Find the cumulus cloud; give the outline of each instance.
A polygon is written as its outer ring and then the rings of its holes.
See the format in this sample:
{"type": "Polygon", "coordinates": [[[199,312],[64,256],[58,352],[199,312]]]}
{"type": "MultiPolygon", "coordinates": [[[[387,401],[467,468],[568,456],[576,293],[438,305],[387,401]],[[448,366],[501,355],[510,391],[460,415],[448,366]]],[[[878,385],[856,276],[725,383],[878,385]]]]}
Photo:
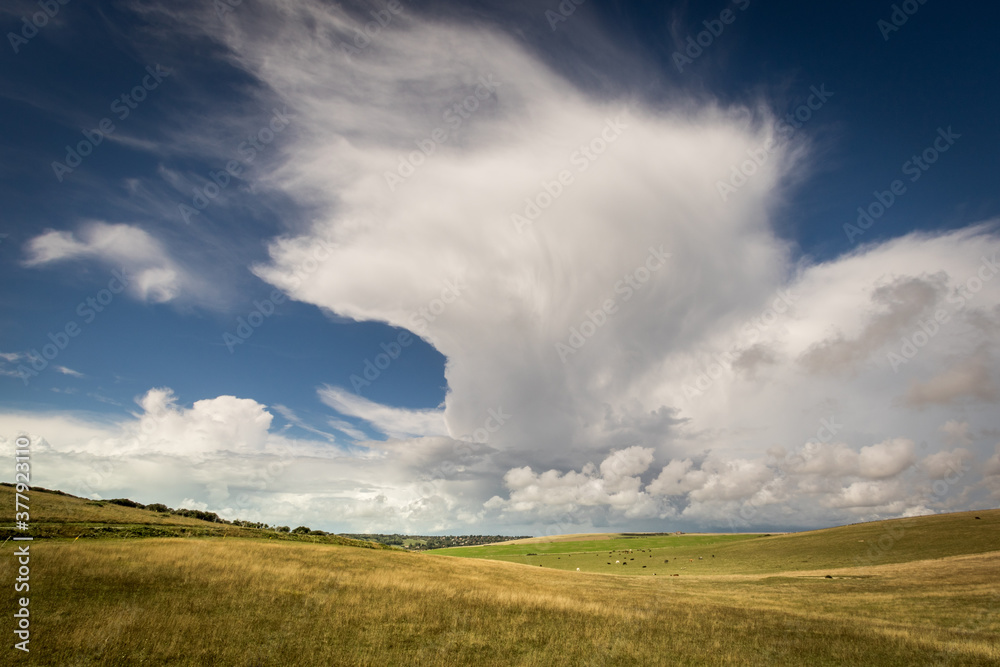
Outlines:
{"type": "Polygon", "coordinates": [[[495,497],[486,503],[489,509],[513,512],[538,512],[544,515],[556,513],[575,513],[582,509],[603,506],[620,511],[624,517],[657,516],[657,503],[647,494],[640,491],[641,481],[638,475],[646,471],[653,459],[652,450],[640,447],[630,447],[610,454],[598,468],[589,463],[579,472],[570,471],[565,473],[552,470],[537,474],[529,467],[511,469],[504,476],[504,483],[510,494],[507,500],[495,497]]]}
{"type": "Polygon", "coordinates": [[[928,456],[921,461],[920,465],[932,480],[944,479],[957,473],[966,471],[969,467],[968,463],[974,459],[974,454],[966,448],[958,448],[951,450],[944,450],[928,456]]]}
{"type": "MultiPolygon", "coordinates": [[[[892,481],[914,469],[916,442],[944,421],[937,402],[917,416],[898,401],[913,381],[923,382],[989,342],[973,316],[1000,302],[996,280],[969,291],[983,253],[1000,247],[990,225],[935,235],[913,234],[818,264],[796,261],[769,221],[789,173],[806,158],[801,145],[780,145],[752,179],[723,202],[716,185],[747,153],[771,139],[767,124],[749,124],[745,111],[682,98],[654,109],[640,97],[585,93],[499,31],[479,26],[438,24],[411,13],[350,60],[335,46],[353,32],[353,14],[307,2],[281,5],[262,32],[260,21],[237,17],[216,37],[230,46],[233,61],[267,86],[297,114],[286,160],[266,183],[313,207],[312,226],[275,239],[255,273],[302,301],[346,317],[383,322],[417,332],[447,358],[448,393],[442,410],[412,411],[380,406],[330,386],[319,390],[324,403],[420,450],[414,438],[473,432],[499,406],[512,416],[489,440],[493,469],[502,477],[507,499],[490,500],[491,508],[524,513],[585,502],[625,512],[609,500],[617,482],[652,517],[676,506],[694,517],[714,503],[790,503],[806,496],[824,507],[888,508],[904,502],[908,487],[892,481]],[[662,470],[642,488],[643,472],[624,474],[616,481],[603,470],[585,464],[636,447],[662,470]],[[888,356],[942,308],[948,319],[919,354],[894,367],[888,356]],[[319,239],[331,244],[331,256],[309,281],[296,280],[296,270],[319,239]],[[759,456],[777,443],[794,452],[781,465],[759,456]],[[450,282],[463,285],[456,298],[442,300],[450,282]],[[329,35],[327,48],[317,47],[316,34],[329,35]]],[[[498,485],[484,478],[477,489],[480,497],[498,485]]]]}
{"type": "Polygon", "coordinates": [[[934,404],[949,405],[962,399],[970,399],[984,402],[995,403],[1000,396],[996,385],[992,379],[990,371],[991,365],[985,355],[980,354],[963,360],[925,381],[913,380],[907,390],[903,400],[908,404],[917,407],[923,407],[934,404]]]}
{"type": "MultiPolygon", "coordinates": [[[[169,388],[155,388],[136,399],[136,411],[121,417],[12,412],[0,412],[0,425],[6,433],[28,435],[37,463],[33,482],[89,498],[129,497],[142,502],[163,502],[171,506],[206,509],[227,517],[279,523],[294,523],[344,531],[376,530],[428,531],[475,523],[482,509],[459,501],[469,489],[471,472],[482,468],[488,447],[442,438],[364,443],[369,446],[345,448],[328,441],[289,438],[272,427],[273,416],[267,407],[251,399],[220,395],[184,406],[169,388]]],[[[0,448],[13,454],[14,436],[0,439],[0,448]]]]}
{"type": "MultiPolygon", "coordinates": [[[[584,91],[509,36],[482,24],[440,23],[406,12],[360,53],[344,53],[359,19],[348,10],[307,1],[275,3],[255,12],[235,12],[223,23],[193,13],[174,17],[222,42],[228,58],[296,117],[271,174],[254,177],[309,210],[309,221],[275,235],[255,273],[300,301],[343,317],[387,323],[416,332],[445,356],[448,392],[442,409],[410,410],[377,404],[333,385],[318,388],[320,400],[344,416],[363,420],[390,438],[329,459],[313,442],[287,467],[310,481],[296,497],[273,495],[277,508],[299,501],[363,521],[443,525],[489,515],[505,525],[526,526],[572,509],[583,523],[663,519],[706,527],[733,520],[797,526],[941,508],[943,500],[920,494],[917,486],[963,455],[934,443],[921,464],[915,444],[934,435],[961,399],[972,432],[999,427],[986,379],[995,372],[993,314],[1000,303],[1000,280],[991,280],[984,255],[1000,250],[995,222],[939,234],[910,234],[819,263],[797,258],[771,222],[796,168],[809,164],[802,144],[781,144],[740,190],[720,198],[718,184],[751,152],[773,139],[767,118],[678,94],[656,105],[640,95],[584,91]],[[484,443],[463,443],[450,436],[481,430],[491,409],[511,415],[484,443]],[[303,281],[300,271],[320,241],[331,256],[303,281]]],[[[220,452],[221,442],[248,459],[226,459],[232,470],[211,469],[233,494],[278,442],[263,405],[223,396],[181,409],[164,393],[153,393],[136,423],[167,415],[135,453],[220,452]]],[[[151,276],[146,298],[173,297],[184,290],[183,273],[152,238],[107,224],[75,234],[52,231],[29,244],[29,263],[38,266],[77,258],[119,259],[132,247],[151,276]]],[[[961,448],[986,459],[985,443],[973,439],[961,448]]],[[[334,417],[331,428],[361,437],[334,417]]]]}
{"type": "Polygon", "coordinates": [[[899,497],[900,485],[894,481],[885,482],[877,481],[858,481],[852,483],[827,502],[834,507],[851,508],[868,508],[890,504],[899,497]]]}
{"type": "Polygon", "coordinates": [[[876,479],[895,476],[913,464],[915,460],[915,444],[910,440],[903,438],[896,438],[873,445],[861,448],[858,458],[858,472],[861,476],[876,479]]]}

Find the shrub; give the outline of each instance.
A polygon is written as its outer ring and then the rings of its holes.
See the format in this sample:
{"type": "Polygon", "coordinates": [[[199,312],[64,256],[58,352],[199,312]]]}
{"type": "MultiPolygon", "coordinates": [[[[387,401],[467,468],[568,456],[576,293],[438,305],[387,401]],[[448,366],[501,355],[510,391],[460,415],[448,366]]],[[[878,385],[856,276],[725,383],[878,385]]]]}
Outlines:
{"type": "Polygon", "coordinates": [[[199,510],[182,509],[173,510],[172,513],[176,515],[199,519],[205,521],[221,523],[229,523],[219,517],[216,513],[199,510]]]}
{"type": "Polygon", "coordinates": [[[129,499],[121,498],[116,499],[109,499],[107,502],[121,506],[135,508],[144,509],[145,505],[136,502],[129,499]]]}
{"type": "Polygon", "coordinates": [[[300,526],[291,531],[291,532],[295,534],[310,534],[310,529],[305,526],[300,526]]]}

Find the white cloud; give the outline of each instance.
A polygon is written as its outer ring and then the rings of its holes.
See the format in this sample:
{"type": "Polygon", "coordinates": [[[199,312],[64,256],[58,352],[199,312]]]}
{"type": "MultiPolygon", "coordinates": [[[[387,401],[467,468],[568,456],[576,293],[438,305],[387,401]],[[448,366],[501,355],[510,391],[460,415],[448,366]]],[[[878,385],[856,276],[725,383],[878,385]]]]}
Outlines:
{"type": "MultiPolygon", "coordinates": [[[[171,390],[159,387],[137,399],[138,409],[134,414],[109,420],[106,416],[0,412],[0,429],[7,434],[24,434],[32,439],[33,483],[87,497],[129,497],[143,503],[163,502],[171,506],[214,511],[225,517],[334,529],[346,532],[370,530],[421,531],[446,529],[461,523],[474,526],[480,517],[461,497],[470,490],[470,474],[481,466],[488,449],[444,438],[364,443],[368,446],[345,449],[327,441],[291,439],[272,429],[272,416],[266,407],[250,399],[222,396],[181,405],[171,390]]],[[[0,450],[12,455],[14,436],[0,438],[0,450]]]]}
{"type": "MultiPolygon", "coordinates": [[[[767,122],[749,124],[747,111],[672,95],[660,106],[581,91],[511,39],[485,27],[433,24],[407,13],[362,53],[348,59],[336,43],[350,37],[354,22],[342,11],[309,1],[278,4],[268,16],[234,13],[224,24],[190,15],[192,29],[213,31],[232,59],[289,107],[294,129],[275,150],[276,169],[261,180],[309,210],[311,224],[274,238],[256,274],[298,299],[344,317],[384,322],[416,331],[447,358],[445,404],[441,410],[409,410],[380,405],[330,385],[319,390],[320,399],[344,415],[365,420],[391,437],[328,466],[313,443],[288,465],[310,481],[309,490],[274,498],[276,513],[303,501],[315,508],[347,507],[358,521],[440,524],[486,511],[509,525],[527,526],[573,508],[582,523],[665,517],[704,526],[732,520],[798,526],[941,509],[946,501],[919,490],[957,456],[954,444],[926,443],[946,421],[960,419],[972,434],[1000,429],[993,390],[1000,288],[989,261],[1000,248],[995,222],[940,234],[912,234],[818,263],[796,257],[772,224],[777,206],[787,200],[786,180],[809,160],[801,145],[781,145],[737,193],[722,201],[716,184],[770,137],[767,122]],[[499,406],[512,417],[479,449],[444,436],[475,432],[499,406]],[[299,271],[320,238],[331,245],[330,257],[304,280],[299,271]],[[460,297],[419,318],[456,278],[463,286],[460,297]],[[446,112],[471,97],[478,107],[455,129],[446,112]],[[429,156],[417,151],[439,126],[449,132],[429,156]],[[386,178],[407,161],[422,162],[390,186],[386,178]],[[489,95],[474,98],[482,76],[496,81],[489,95]],[[662,265],[646,264],[656,251],[671,255],[662,265]],[[512,214],[536,218],[519,231],[512,214]],[[557,343],[576,350],[561,360],[557,343]],[[555,185],[564,169],[573,182],[555,185]]],[[[249,459],[226,458],[232,470],[204,468],[237,489],[276,443],[267,410],[253,401],[224,396],[181,409],[167,395],[152,394],[166,416],[136,453],[219,452],[222,443],[249,459]]],[[[76,236],[54,231],[32,242],[29,262],[38,265],[84,257],[118,259],[134,249],[150,279],[139,288],[154,300],[184,291],[183,276],[152,238],[107,225],[76,236]]],[[[977,460],[990,457],[985,441],[971,437],[961,447],[977,460]]],[[[953,491],[966,504],[983,500],[972,480],[953,491]]],[[[137,419],[144,424],[157,412],[151,405],[137,419]]]]}
{"type": "Polygon", "coordinates": [[[292,425],[321,436],[333,442],[337,439],[334,435],[311,426],[298,417],[295,412],[286,406],[279,404],[274,404],[273,408],[292,425]]]}
{"type": "Polygon", "coordinates": [[[988,459],[983,469],[983,475],[986,477],[995,477],[1000,476],[1000,443],[997,443],[994,450],[993,456],[988,459]]]}
{"type": "MultiPolygon", "coordinates": [[[[1000,280],[986,281],[972,294],[968,281],[1000,243],[989,225],[935,235],[914,234],[818,264],[797,262],[769,223],[787,175],[806,158],[800,145],[781,145],[743,188],[722,202],[715,184],[769,136],[765,126],[747,125],[744,112],[674,97],[667,109],[585,95],[503,35],[480,28],[435,25],[409,15],[393,33],[348,62],[339,49],[303,49],[320,25],[335,35],[350,34],[351,19],[311,3],[298,3],[274,17],[282,29],[265,35],[238,19],[222,37],[238,62],[294,108],[296,133],[285,146],[289,157],[267,183],[318,210],[312,229],[275,239],[257,274],[300,300],[344,316],[415,330],[447,358],[448,393],[443,411],[396,411],[330,387],[320,392],[327,404],[397,437],[429,433],[470,433],[481,426],[487,409],[500,406],[513,417],[490,438],[491,458],[512,488],[489,508],[536,508],[597,502],[612,480],[586,463],[635,446],[666,468],[645,492],[630,473],[619,479],[641,506],[653,492],[694,516],[721,517],[724,502],[811,503],[815,510],[906,507],[907,485],[894,481],[914,467],[916,442],[948,418],[939,391],[917,414],[904,399],[909,388],[976,354],[993,366],[992,339],[974,319],[1000,303],[1000,280]],[[414,152],[435,127],[447,128],[446,111],[475,92],[482,76],[500,84],[427,156],[414,152]],[[306,281],[295,273],[318,239],[330,240],[333,255],[306,281]],[[445,281],[458,278],[466,289],[430,319],[413,316],[441,295],[445,281]],[[777,443],[797,453],[779,466],[759,457],[777,443]],[[920,347],[894,369],[889,356],[916,335],[920,347]],[[653,247],[671,255],[655,272],[642,269],[653,247]],[[572,343],[572,330],[585,332],[564,363],[555,345],[572,343]],[[421,163],[390,186],[386,178],[410,159],[421,163]],[[622,126],[613,143],[599,137],[616,117],[622,126]],[[573,180],[556,194],[559,170],[567,170],[573,180]],[[602,154],[592,161],[580,149],[592,141],[602,154]],[[536,217],[519,231],[514,214],[536,217]],[[600,312],[610,298],[613,314],[600,312]]],[[[971,418],[978,427],[999,423],[982,405],[971,418]]],[[[807,521],[790,510],[780,521],[807,521]]],[[[479,496],[497,487],[484,479],[479,496]]]]}
{"type": "Polygon", "coordinates": [[[209,285],[204,284],[172,257],[163,244],[145,230],[133,225],[108,223],[92,221],[81,226],[76,234],[66,231],[49,230],[29,240],[25,247],[24,266],[39,267],[72,260],[97,260],[110,271],[118,271],[123,274],[127,292],[137,299],[155,303],[170,302],[182,296],[195,300],[206,300],[213,292],[209,285]]]}
{"type": "Polygon", "coordinates": [[[631,447],[610,454],[601,464],[599,469],[588,463],[580,473],[572,471],[564,473],[552,470],[537,474],[529,467],[511,469],[504,476],[504,483],[510,494],[509,500],[495,499],[489,501],[488,509],[511,513],[536,512],[543,515],[561,512],[574,513],[587,508],[606,506],[621,513],[626,517],[656,517],[660,512],[657,503],[647,494],[640,491],[641,481],[638,475],[645,471],[652,461],[652,450],[639,447],[631,447]]]}
{"type": "Polygon", "coordinates": [[[990,375],[990,360],[981,354],[963,360],[926,381],[912,380],[904,398],[906,403],[919,407],[935,404],[949,405],[962,399],[971,399],[995,404],[1000,394],[990,375]]]}
{"type": "Polygon", "coordinates": [[[830,504],[835,507],[854,508],[869,508],[888,504],[897,499],[900,494],[899,483],[892,481],[888,482],[876,481],[857,481],[842,490],[840,494],[830,500],[830,504]]]}
{"type": "Polygon", "coordinates": [[[858,471],[861,476],[872,479],[881,479],[897,475],[912,465],[915,461],[915,444],[910,440],[903,438],[896,438],[873,445],[861,448],[858,458],[858,471]]]}
{"type": "Polygon", "coordinates": [[[448,431],[441,410],[409,410],[391,407],[379,404],[341,388],[327,385],[318,390],[319,397],[323,402],[344,415],[360,418],[370,423],[376,429],[394,438],[403,438],[414,436],[448,435],[448,431]]]}
{"type": "Polygon", "coordinates": [[[327,423],[333,428],[356,440],[366,440],[367,436],[363,432],[356,428],[346,421],[337,419],[328,419],[327,423]]]}
{"type": "Polygon", "coordinates": [[[966,448],[956,448],[956,449],[937,452],[923,459],[920,464],[930,478],[934,480],[949,478],[968,470],[970,461],[974,460],[974,454],[966,448]]]}

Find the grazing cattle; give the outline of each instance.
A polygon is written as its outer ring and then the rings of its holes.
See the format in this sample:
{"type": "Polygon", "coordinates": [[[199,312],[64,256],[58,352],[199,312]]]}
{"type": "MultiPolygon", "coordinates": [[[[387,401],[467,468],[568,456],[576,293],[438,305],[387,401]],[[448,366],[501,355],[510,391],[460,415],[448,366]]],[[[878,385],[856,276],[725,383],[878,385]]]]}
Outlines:
{"type": "Polygon", "coordinates": [[[576,571],[580,571],[580,568],[576,568],[576,571]]]}
{"type": "Polygon", "coordinates": [[[621,562],[618,560],[616,560],[615,563],[618,564],[621,562]]]}
{"type": "Polygon", "coordinates": [[[679,574],[673,574],[670,576],[679,576],[679,574]]]}
{"type": "Polygon", "coordinates": [[[669,563],[669,559],[665,559],[664,562],[665,563],[669,563]]]}
{"type": "Polygon", "coordinates": [[[697,559],[702,560],[703,560],[703,557],[700,557],[697,559]]]}
{"type": "Polygon", "coordinates": [[[644,565],[645,566],[641,566],[644,568],[648,567],[644,565]]]}

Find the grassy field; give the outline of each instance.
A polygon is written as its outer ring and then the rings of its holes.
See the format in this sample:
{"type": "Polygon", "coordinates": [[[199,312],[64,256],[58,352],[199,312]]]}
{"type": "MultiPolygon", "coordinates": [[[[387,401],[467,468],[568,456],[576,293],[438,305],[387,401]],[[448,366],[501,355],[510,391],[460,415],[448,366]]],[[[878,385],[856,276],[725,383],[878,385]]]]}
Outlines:
{"type": "MultiPolygon", "coordinates": [[[[663,536],[471,547],[454,550],[477,558],[228,536],[133,539],[44,539],[31,543],[31,665],[113,665],[993,665],[1000,664],[1000,568],[999,511],[923,517],[901,527],[880,523],[773,537],[691,535],[659,544],[663,536]],[[606,563],[609,549],[621,540],[631,546],[636,564],[660,552],[716,554],[712,564],[696,560],[681,576],[633,576],[651,573],[631,564],[604,572],[577,565],[589,559],[606,563]],[[853,559],[857,549],[891,531],[898,536],[873,565],[835,567],[827,563],[853,559]],[[545,551],[543,567],[482,557],[490,551],[512,547],[539,553],[548,546],[571,551],[545,551]]],[[[0,546],[0,582],[14,582],[13,541],[0,546]]],[[[9,647],[0,650],[0,664],[27,663],[9,647]]],[[[7,611],[15,606],[14,586],[5,584],[7,611]]],[[[103,508],[90,505],[88,522],[98,522],[103,508]]],[[[500,552],[500,559],[527,556],[500,552]]]]}
{"type": "Polygon", "coordinates": [[[764,574],[773,572],[899,563],[1000,550],[1000,510],[978,511],[858,524],[808,532],[765,536],[738,534],[690,534],[648,537],[622,537],[618,534],[603,534],[589,541],[553,539],[433,550],[432,554],[499,560],[549,568],[587,572],[650,575],[764,574]]]}
{"type": "MultiPolygon", "coordinates": [[[[763,576],[635,577],[558,571],[509,563],[322,545],[245,540],[171,539],[52,541],[33,544],[32,575],[33,664],[55,665],[512,665],[726,664],[735,665],[995,665],[1000,658],[1000,600],[995,593],[1000,574],[1000,557],[997,553],[833,572],[834,580],[818,572],[763,576]]],[[[0,578],[13,579],[13,557],[0,559],[0,578]]]]}

